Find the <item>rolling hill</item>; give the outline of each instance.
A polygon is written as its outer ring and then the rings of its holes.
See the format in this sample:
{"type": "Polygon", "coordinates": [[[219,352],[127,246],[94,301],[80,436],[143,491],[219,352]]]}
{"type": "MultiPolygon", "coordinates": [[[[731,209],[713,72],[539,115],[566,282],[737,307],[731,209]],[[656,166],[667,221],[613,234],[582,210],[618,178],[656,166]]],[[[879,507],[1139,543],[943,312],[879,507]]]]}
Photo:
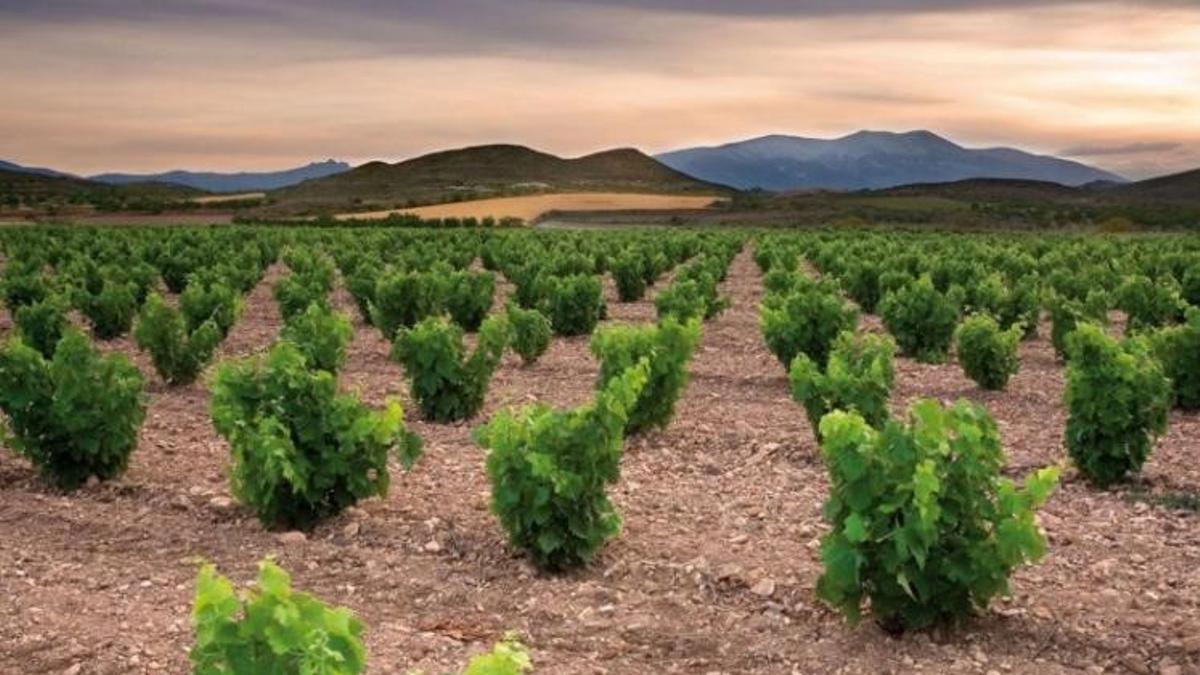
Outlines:
{"type": "Polygon", "coordinates": [[[132,174],[108,173],[92,176],[91,180],[114,185],[123,185],[135,183],[170,183],[215,193],[239,193],[269,191],[297,184],[307,180],[340,174],[351,168],[349,164],[331,159],[323,162],[314,162],[302,167],[274,172],[244,172],[232,173],[198,172],[179,170],[156,174],[132,174]]]}
{"type": "Polygon", "coordinates": [[[1190,205],[1200,205],[1200,169],[1154,178],[1110,189],[1103,193],[1101,197],[1127,202],[1151,202],[1190,205]]]}
{"type": "Polygon", "coordinates": [[[661,194],[698,194],[721,195],[732,192],[728,187],[698,180],[668,167],[635,149],[616,149],[573,159],[565,159],[518,145],[487,145],[434,153],[397,163],[371,162],[337,175],[312,180],[271,193],[272,209],[289,213],[335,209],[369,210],[373,208],[395,208],[461,200],[547,192],[635,192],[661,194]]]}
{"type": "Polygon", "coordinates": [[[1037,155],[1010,148],[968,149],[927,131],[901,133],[863,131],[841,138],[829,140],[775,135],[714,147],[686,149],[657,156],[664,164],[698,178],[744,189],[759,188],[775,191],[806,189],[862,190],[887,188],[902,185],[951,182],[977,178],[996,178],[1041,181],[1074,186],[1099,181],[1125,182],[1122,177],[1078,163],[1054,157],[1037,155]]]}

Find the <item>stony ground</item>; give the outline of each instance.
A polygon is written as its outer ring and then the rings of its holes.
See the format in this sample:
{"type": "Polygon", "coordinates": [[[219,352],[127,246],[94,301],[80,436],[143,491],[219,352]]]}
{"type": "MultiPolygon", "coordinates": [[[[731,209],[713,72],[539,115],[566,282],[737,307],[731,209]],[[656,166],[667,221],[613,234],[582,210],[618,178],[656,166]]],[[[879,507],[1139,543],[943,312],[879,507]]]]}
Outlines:
{"type": "MultiPolygon", "coordinates": [[[[597,369],[584,339],[558,339],[539,363],[527,369],[509,355],[492,383],[484,415],[460,425],[431,425],[409,419],[426,441],[426,457],[408,474],[394,468],[391,492],[321,526],[304,540],[267,531],[229,498],[225,473],[228,449],[210,425],[206,387],[165,388],[126,338],[106,346],[132,354],[150,381],[150,410],[130,470],[122,479],[65,496],[41,484],[24,460],[0,452],[0,673],[134,674],[187,672],[192,584],[199,560],[210,560],[240,584],[252,579],[257,560],[274,554],[299,587],[351,608],[366,621],[371,673],[450,672],[511,629],[530,645],[539,673],[1074,673],[1079,672],[1200,673],[1200,514],[1163,505],[1165,495],[1200,492],[1200,416],[1176,414],[1138,484],[1122,491],[1098,492],[1069,472],[1041,516],[1052,547],[1044,563],[1015,574],[1013,594],[961,629],[892,638],[870,623],[853,629],[813,598],[826,476],[802,409],[789,399],[784,371],[762,344],[756,319],[761,280],[747,253],[736,258],[725,287],[734,307],[708,325],[691,369],[692,381],[670,428],[627,441],[622,480],[612,491],[627,526],[588,569],[564,576],[542,576],[510,549],[488,508],[489,486],[470,430],[498,408],[538,400],[569,407],[589,400],[597,369]]],[[[926,367],[901,358],[893,404],[899,414],[915,397],[969,398],[985,402],[999,421],[1014,475],[1063,459],[1062,374],[1043,327],[1039,338],[1022,346],[1022,369],[1004,393],[982,393],[952,364],[926,367]]],[[[394,396],[408,403],[405,380],[376,330],[358,324],[343,382],[374,405],[394,396]]],[[[281,324],[268,287],[277,270],[247,298],[246,312],[223,347],[224,357],[255,353],[270,344],[281,324]]],[[[611,304],[614,320],[652,320],[652,303],[611,304]]]]}

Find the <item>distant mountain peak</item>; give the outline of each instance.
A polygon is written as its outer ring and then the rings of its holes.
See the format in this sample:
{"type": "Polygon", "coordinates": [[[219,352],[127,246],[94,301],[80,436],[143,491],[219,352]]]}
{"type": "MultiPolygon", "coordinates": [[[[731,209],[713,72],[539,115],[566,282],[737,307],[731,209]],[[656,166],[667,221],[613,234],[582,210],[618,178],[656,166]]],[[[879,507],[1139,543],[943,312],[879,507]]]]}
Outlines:
{"type": "Polygon", "coordinates": [[[921,129],[902,132],[863,130],[836,139],[820,139],[774,134],[714,147],[695,148],[666,153],[656,158],[673,168],[701,179],[747,189],[755,187],[778,191],[813,189],[853,190],[886,188],[915,183],[939,183],[981,178],[1011,179],[1045,181],[1074,186],[1099,180],[1125,182],[1120,176],[1072,161],[1034,154],[1011,148],[972,149],[963,147],[931,131],[921,129]]]}

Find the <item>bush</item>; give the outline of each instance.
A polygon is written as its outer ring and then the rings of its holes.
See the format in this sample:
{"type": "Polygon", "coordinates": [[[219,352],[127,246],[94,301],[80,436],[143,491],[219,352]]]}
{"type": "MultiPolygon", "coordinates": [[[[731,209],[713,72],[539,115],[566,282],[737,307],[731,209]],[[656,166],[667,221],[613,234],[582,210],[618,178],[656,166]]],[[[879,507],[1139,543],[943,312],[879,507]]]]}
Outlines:
{"type": "Polygon", "coordinates": [[[532,671],[532,664],[526,648],[517,640],[516,636],[509,634],[503,640],[495,645],[492,652],[477,656],[470,660],[462,675],[520,675],[532,671]]]}
{"type": "Polygon", "coordinates": [[[52,357],[59,341],[69,325],[67,317],[67,304],[61,296],[50,295],[43,299],[19,306],[13,316],[16,329],[22,340],[48,359],[52,357]]]}
{"type": "Polygon", "coordinates": [[[959,315],[961,303],[953,293],[942,293],[936,290],[928,276],[923,276],[900,289],[887,294],[880,303],[880,312],[885,325],[895,338],[903,353],[923,363],[942,363],[949,352],[959,315]]]}
{"type": "Polygon", "coordinates": [[[153,365],[162,379],[170,385],[188,384],[194,381],[211,358],[223,336],[214,320],[208,319],[193,331],[189,331],[179,311],[171,307],[157,294],[150,294],[134,329],[134,337],[139,348],[150,353],[153,365]]]}
{"type": "Polygon", "coordinates": [[[607,497],[606,488],[618,479],[624,429],[631,409],[647,381],[650,363],[643,361],[623,374],[598,393],[594,404],[568,411],[555,411],[539,403],[516,412],[503,410],[475,432],[476,441],[489,449],[486,465],[492,485],[492,509],[507,532],[512,544],[530,554],[537,565],[548,570],[561,570],[587,563],[602,544],[620,531],[621,517],[607,497]]]}
{"type": "Polygon", "coordinates": [[[40,473],[64,489],[75,489],[93,475],[102,480],[120,475],[125,469],[130,455],[137,445],[139,428],[144,418],[143,379],[136,367],[123,355],[100,356],[87,337],[74,328],[68,328],[56,348],[52,359],[48,361],[37,351],[18,340],[11,340],[0,353],[0,408],[7,414],[10,433],[7,444],[30,460],[40,473]]]}
{"type": "Polygon", "coordinates": [[[77,306],[88,320],[96,337],[103,340],[113,339],[128,332],[131,327],[138,310],[133,284],[106,282],[98,294],[92,294],[83,289],[79,293],[77,306]]]}
{"type": "Polygon", "coordinates": [[[872,427],[881,428],[889,418],[888,401],[894,382],[894,368],[893,361],[896,348],[894,340],[887,336],[867,335],[857,336],[850,330],[839,335],[828,358],[827,365],[823,370],[804,353],[797,354],[789,370],[792,398],[803,405],[815,436],[820,443],[820,420],[833,409],[858,413],[872,427]]]}
{"type": "Polygon", "coordinates": [[[189,653],[195,675],[248,675],[254,673],[310,673],[314,675],[349,675],[365,672],[366,652],[362,641],[363,623],[346,608],[332,608],[309,594],[292,590],[290,576],[268,559],[260,563],[256,587],[237,594],[228,579],[218,574],[212,565],[204,565],[198,575],[192,613],[195,643],[189,653]]]}
{"type": "Polygon", "coordinates": [[[1156,282],[1145,276],[1138,275],[1125,278],[1115,293],[1116,306],[1128,315],[1128,331],[1133,332],[1151,329],[1175,322],[1182,317],[1185,305],[1180,293],[1179,285],[1169,277],[1156,282]]]}
{"type": "Polygon", "coordinates": [[[545,289],[545,309],[555,334],[563,336],[589,335],[606,313],[602,282],[599,277],[587,273],[563,277],[553,277],[548,280],[545,289]]]}
{"type": "Polygon", "coordinates": [[[1184,410],[1200,410],[1200,308],[1191,308],[1187,316],[1187,322],[1183,325],[1161,329],[1151,337],[1151,345],[1156,356],[1162,364],[1164,373],[1171,381],[1176,405],[1184,410]]]}
{"type": "Polygon", "coordinates": [[[1067,357],[1067,338],[1082,321],[1108,325],[1108,296],[1102,291],[1091,291],[1083,302],[1069,299],[1057,294],[1050,294],[1047,304],[1052,323],[1051,341],[1057,355],[1061,358],[1067,357]]]}
{"type": "Polygon", "coordinates": [[[492,307],[495,288],[495,276],[489,272],[480,273],[456,272],[451,275],[447,283],[443,302],[444,308],[455,322],[468,332],[476,332],[492,307]]]}
{"type": "Polygon", "coordinates": [[[227,336],[241,311],[241,298],[237,291],[219,282],[204,283],[199,280],[194,279],[184,290],[180,296],[180,310],[186,322],[186,327],[189,332],[194,332],[207,321],[213,321],[222,337],[227,336]]]}
{"type": "Polygon", "coordinates": [[[525,365],[530,365],[536,362],[549,347],[552,336],[552,329],[549,321],[540,311],[532,309],[523,309],[514,303],[509,303],[506,309],[506,315],[511,331],[511,347],[521,358],[525,365]]]}
{"type": "Polygon", "coordinates": [[[426,318],[438,314],[442,301],[442,286],[437,277],[428,273],[395,271],[380,276],[377,280],[370,311],[372,322],[388,340],[393,340],[400,328],[409,328],[426,318]]]}
{"type": "Polygon", "coordinates": [[[317,304],[323,307],[328,307],[328,296],[331,289],[319,278],[307,277],[301,274],[294,272],[276,281],[272,290],[284,321],[289,322],[295,317],[307,310],[310,305],[317,304]]]}
{"type": "Polygon", "coordinates": [[[410,329],[403,329],[397,334],[392,351],[392,359],[402,364],[411,383],[412,398],[418,402],[425,420],[437,422],[450,422],[468,418],[481,411],[488,386],[508,344],[508,324],[502,316],[486,319],[481,327],[477,346],[470,358],[464,358],[463,332],[461,327],[440,317],[429,317],[410,329]]]}
{"type": "Polygon", "coordinates": [[[353,396],[338,394],[336,377],[328,371],[310,369],[302,352],[289,342],[280,342],[263,358],[251,358],[227,362],[219,368],[213,385],[212,415],[215,428],[229,442],[232,453],[231,481],[233,495],[255,510],[264,525],[308,529],[325,517],[335,515],[363,498],[386,494],[389,482],[386,454],[397,447],[401,463],[408,468],[420,455],[420,439],[405,430],[402,407],[394,401],[379,413],[368,409],[353,396]]]}
{"type": "Polygon", "coordinates": [[[691,280],[677,280],[657,293],[655,299],[656,312],[659,320],[664,320],[668,317],[672,317],[680,322],[687,322],[694,318],[705,318],[708,313],[707,303],[697,281],[691,280]]]}
{"type": "Polygon", "coordinates": [[[910,425],[889,421],[881,432],[871,428],[857,413],[834,411],[821,420],[822,448],[832,487],[823,511],[832,529],[822,540],[823,573],[817,584],[817,594],[857,624],[864,598],[869,598],[871,614],[888,630],[917,629],[939,623],[962,621],[976,608],[985,608],[993,596],[1008,592],[1008,577],[1017,566],[1040,559],[1046,543],[1034,520],[1035,510],[1044,503],[1058,482],[1058,470],[1045,467],[1026,478],[1022,489],[1000,476],[1004,455],[995,423],[983,408],[963,401],[946,410],[937,401],[923,400],[913,405],[910,425]]]}
{"type": "Polygon", "coordinates": [[[641,299],[645,294],[647,287],[645,267],[645,262],[641,255],[630,252],[624,252],[611,261],[611,270],[616,286],[620,302],[633,302],[641,299]]]}
{"type": "Polygon", "coordinates": [[[602,390],[615,379],[645,358],[650,365],[647,382],[633,406],[629,409],[625,433],[632,434],[654,427],[664,428],[673,417],[676,403],[688,383],[688,366],[700,337],[700,318],[694,318],[684,325],[669,316],[656,326],[611,326],[597,331],[591,339],[591,352],[600,360],[600,371],[596,387],[602,390]]]}
{"type": "Polygon", "coordinates": [[[988,315],[974,315],[966,319],[956,330],[956,344],[958,360],[965,374],[983,388],[990,390],[1000,390],[1004,388],[1011,376],[1019,371],[1018,346],[1023,334],[1023,327],[1019,323],[1002,332],[998,323],[988,315]]]}
{"type": "Polygon", "coordinates": [[[295,345],[304,356],[309,367],[335,373],[340,371],[346,359],[348,346],[353,336],[353,329],[349,318],[319,304],[313,304],[302,314],[295,317],[285,325],[281,333],[281,338],[295,345]]]}
{"type": "Polygon", "coordinates": [[[1101,488],[1124,480],[1139,470],[1149,455],[1156,438],[1165,432],[1170,404],[1170,382],[1163,374],[1162,367],[1149,353],[1146,344],[1140,340],[1117,341],[1110,337],[1098,325],[1081,324],[1067,339],[1069,355],[1065,401],[1068,410],[1066,445],[1071,458],[1090,481],[1101,488]]]}
{"type": "Polygon", "coordinates": [[[798,354],[803,354],[816,363],[826,363],[833,342],[842,331],[853,331],[858,319],[858,312],[838,295],[816,287],[798,290],[783,298],[775,308],[766,302],[760,307],[760,326],[767,345],[783,366],[787,369],[798,354]]]}

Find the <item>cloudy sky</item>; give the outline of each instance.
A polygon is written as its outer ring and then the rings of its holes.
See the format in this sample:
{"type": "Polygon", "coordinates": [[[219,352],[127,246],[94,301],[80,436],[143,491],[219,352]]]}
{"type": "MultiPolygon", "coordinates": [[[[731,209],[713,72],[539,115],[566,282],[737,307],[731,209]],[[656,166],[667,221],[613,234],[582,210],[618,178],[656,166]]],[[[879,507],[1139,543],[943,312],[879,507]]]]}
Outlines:
{"type": "Polygon", "coordinates": [[[275,169],[323,158],[397,160],[432,150],[489,142],[518,142],[566,156],[627,144],[652,152],[776,133],[831,137],[862,129],[930,129],[968,146],[1008,145],[1065,155],[1136,177],[1200,167],[1200,3],[1195,0],[512,0],[177,0],[0,0],[0,159],[79,172],[191,169],[275,169]]]}

